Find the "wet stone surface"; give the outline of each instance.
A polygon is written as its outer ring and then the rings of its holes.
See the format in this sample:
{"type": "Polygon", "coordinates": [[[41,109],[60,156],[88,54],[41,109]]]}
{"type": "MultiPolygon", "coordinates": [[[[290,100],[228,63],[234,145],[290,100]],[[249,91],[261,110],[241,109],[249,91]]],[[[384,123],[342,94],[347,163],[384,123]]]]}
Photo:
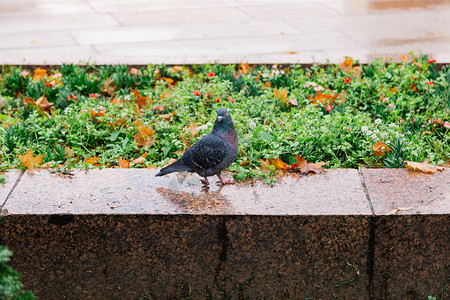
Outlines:
{"type": "Polygon", "coordinates": [[[11,171],[0,174],[5,176],[5,182],[4,184],[0,184],[0,208],[2,207],[17,181],[22,173],[22,171],[18,170],[11,170],[11,171]]]}
{"type": "MultiPolygon", "coordinates": [[[[370,215],[371,211],[357,171],[349,169],[328,170],[320,175],[298,177],[294,176],[284,176],[272,186],[259,182],[254,184],[238,183],[234,185],[220,186],[215,185],[216,178],[211,178],[210,190],[203,190],[198,175],[185,173],[171,174],[164,177],[155,177],[157,170],[149,169],[104,169],[87,171],[75,170],[70,178],[44,170],[27,171],[9,198],[5,206],[11,214],[182,214],[228,214],[240,215],[244,214],[267,215],[370,215]]],[[[232,175],[224,174],[228,178],[232,175]]]]}
{"type": "Polygon", "coordinates": [[[365,169],[361,171],[376,215],[409,214],[450,214],[450,168],[434,174],[426,174],[410,171],[406,169],[365,169]]]}

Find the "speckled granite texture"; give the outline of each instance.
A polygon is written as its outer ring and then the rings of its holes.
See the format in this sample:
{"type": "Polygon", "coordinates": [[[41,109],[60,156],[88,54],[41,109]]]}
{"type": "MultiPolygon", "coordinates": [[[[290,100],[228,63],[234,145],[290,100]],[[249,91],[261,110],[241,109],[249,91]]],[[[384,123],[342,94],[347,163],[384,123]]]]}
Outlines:
{"type": "Polygon", "coordinates": [[[0,243],[8,246],[15,253],[10,264],[22,274],[24,286],[42,299],[373,299],[426,299],[427,295],[450,297],[448,289],[450,246],[449,170],[432,175],[417,174],[406,170],[330,170],[320,175],[304,177],[288,176],[281,178],[273,187],[260,183],[220,187],[212,186],[209,191],[202,190],[197,176],[181,174],[154,179],[155,170],[107,170],[77,171],[69,178],[43,171],[7,173],[7,183],[0,187],[2,207],[0,225],[0,243]]]}

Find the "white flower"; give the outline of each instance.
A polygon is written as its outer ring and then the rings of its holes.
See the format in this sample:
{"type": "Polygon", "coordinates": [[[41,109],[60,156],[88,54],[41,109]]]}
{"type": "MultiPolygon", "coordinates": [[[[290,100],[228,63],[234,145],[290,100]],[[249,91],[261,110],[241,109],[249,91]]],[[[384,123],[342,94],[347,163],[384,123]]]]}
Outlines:
{"type": "Polygon", "coordinates": [[[125,95],[124,98],[124,100],[129,101],[131,100],[131,95],[125,95]]]}
{"type": "Polygon", "coordinates": [[[376,138],[378,138],[376,134],[372,134],[371,137],[374,141],[378,139],[376,138]]]}
{"type": "Polygon", "coordinates": [[[378,119],[375,120],[375,124],[378,125],[380,125],[382,122],[382,120],[378,118],[378,119]]]}
{"type": "Polygon", "coordinates": [[[362,126],[361,129],[362,132],[367,132],[368,131],[368,127],[366,126],[362,126]]]}
{"type": "Polygon", "coordinates": [[[68,107],[64,110],[65,114],[70,114],[72,112],[72,108],[70,107],[68,107]]]}
{"type": "Polygon", "coordinates": [[[211,122],[207,122],[207,123],[198,127],[199,130],[202,131],[208,129],[212,124],[211,122]]]}
{"type": "Polygon", "coordinates": [[[369,130],[366,132],[366,136],[367,134],[368,136],[372,134],[373,132],[370,130],[369,130]]]}
{"type": "Polygon", "coordinates": [[[304,85],[304,87],[314,86],[314,87],[318,85],[314,82],[306,82],[304,85]]]}
{"type": "Polygon", "coordinates": [[[389,127],[394,128],[392,127],[396,127],[396,124],[395,123],[391,123],[390,122],[389,127]]]}

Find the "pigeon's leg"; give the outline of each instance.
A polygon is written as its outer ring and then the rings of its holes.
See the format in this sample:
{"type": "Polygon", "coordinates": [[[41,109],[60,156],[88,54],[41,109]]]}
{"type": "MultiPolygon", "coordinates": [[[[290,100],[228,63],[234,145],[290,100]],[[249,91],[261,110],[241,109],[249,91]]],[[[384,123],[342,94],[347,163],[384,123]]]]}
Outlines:
{"type": "Polygon", "coordinates": [[[209,182],[207,178],[208,177],[204,177],[204,179],[200,179],[201,183],[202,181],[203,186],[209,186],[209,182]]]}
{"type": "Polygon", "coordinates": [[[216,184],[217,185],[223,185],[234,184],[234,182],[230,181],[224,181],[220,174],[217,174],[217,175],[219,179],[218,183],[217,181],[216,184]]]}

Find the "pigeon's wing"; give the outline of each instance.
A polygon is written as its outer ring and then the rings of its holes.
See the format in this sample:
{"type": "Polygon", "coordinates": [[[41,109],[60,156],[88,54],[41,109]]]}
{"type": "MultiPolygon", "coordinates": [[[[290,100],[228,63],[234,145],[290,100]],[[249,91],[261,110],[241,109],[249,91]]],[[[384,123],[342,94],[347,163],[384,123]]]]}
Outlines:
{"type": "Polygon", "coordinates": [[[224,160],[227,155],[228,146],[224,140],[212,134],[209,134],[200,140],[196,143],[187,151],[191,152],[185,158],[190,160],[182,163],[185,164],[191,164],[195,165],[198,169],[211,169],[216,167],[224,160]]]}

